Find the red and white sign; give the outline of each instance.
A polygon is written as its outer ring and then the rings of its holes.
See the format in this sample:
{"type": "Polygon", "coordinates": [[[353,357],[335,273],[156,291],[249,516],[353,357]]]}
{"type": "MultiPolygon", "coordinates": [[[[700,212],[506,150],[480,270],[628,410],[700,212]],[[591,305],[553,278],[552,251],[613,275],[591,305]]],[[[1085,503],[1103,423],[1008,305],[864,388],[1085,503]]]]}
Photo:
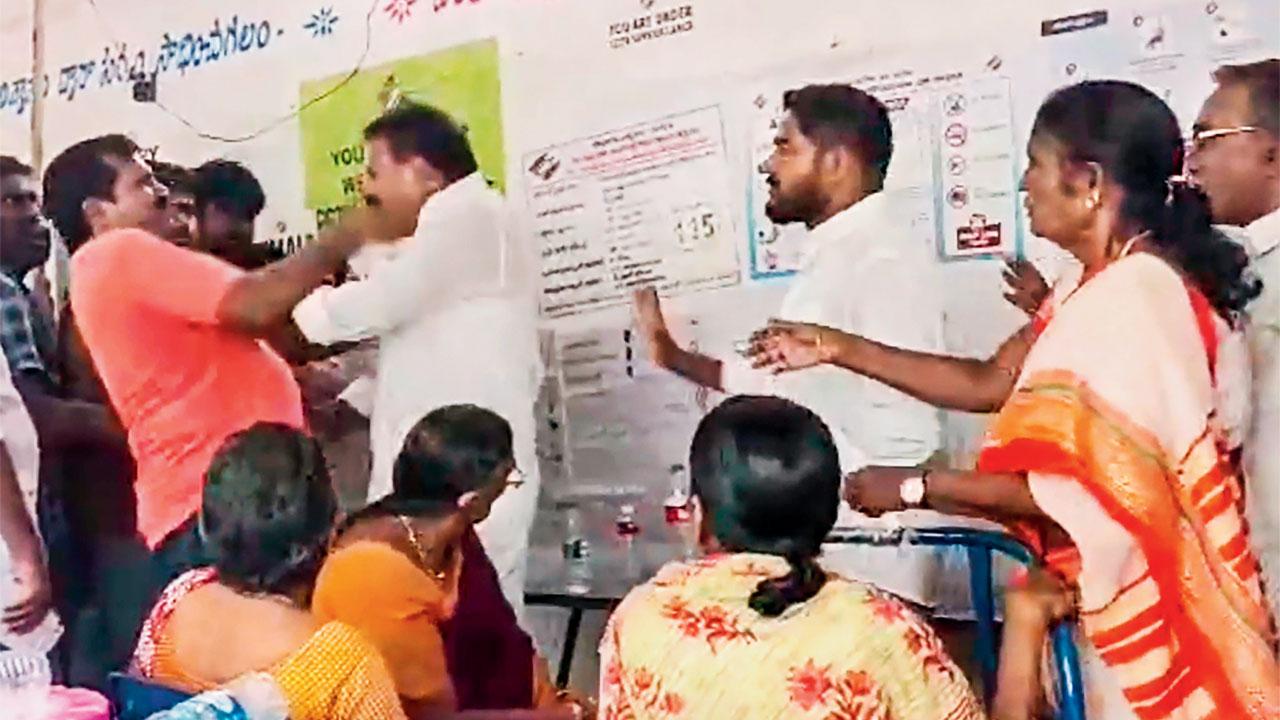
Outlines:
{"type": "Polygon", "coordinates": [[[999,248],[1002,243],[1002,228],[1000,222],[989,222],[987,216],[980,214],[975,214],[970,217],[969,225],[957,228],[957,248],[962,251],[968,251],[999,248]]]}
{"type": "Polygon", "coordinates": [[[966,126],[960,123],[952,123],[945,130],[944,137],[948,145],[952,147],[958,147],[962,146],[967,142],[968,136],[968,130],[966,126]]]}

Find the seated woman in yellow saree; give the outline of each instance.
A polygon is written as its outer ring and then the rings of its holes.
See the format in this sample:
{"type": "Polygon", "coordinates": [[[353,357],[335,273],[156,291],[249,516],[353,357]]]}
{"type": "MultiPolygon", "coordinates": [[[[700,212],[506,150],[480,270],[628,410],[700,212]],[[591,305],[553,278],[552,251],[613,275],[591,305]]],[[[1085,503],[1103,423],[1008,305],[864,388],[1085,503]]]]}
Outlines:
{"type": "Polygon", "coordinates": [[[1212,232],[1203,195],[1177,178],[1184,150],[1176,120],[1163,101],[1130,82],[1097,81],[1065,87],[1049,97],[1036,115],[1023,184],[1032,232],[1058,244],[1079,259],[1083,273],[1056,288],[1034,320],[987,361],[916,354],[813,326],[777,325],[757,336],[756,364],[784,370],[827,361],[878,379],[939,406],[972,411],[996,411],[975,471],[870,468],[853,476],[845,489],[846,500],[870,513],[882,513],[920,503],[944,512],[982,516],[1007,523],[1042,552],[1052,568],[1078,588],[1088,717],[1156,720],[1189,718],[1254,719],[1280,717],[1280,673],[1273,650],[1274,634],[1260,591],[1257,562],[1248,547],[1239,479],[1229,453],[1229,419],[1243,414],[1226,406],[1220,391],[1236,360],[1234,322],[1259,285],[1246,276],[1244,251],[1212,232]]]}
{"type": "Polygon", "coordinates": [[[350,624],[316,621],[307,608],[337,512],[337,502],[319,446],[299,431],[279,424],[260,423],[229,438],[214,459],[207,475],[200,518],[201,534],[215,565],[190,571],[176,579],[161,596],[144,625],[134,657],[135,668],[143,677],[192,694],[220,687],[250,673],[266,672],[278,685],[293,720],[401,720],[405,717],[390,675],[376,649],[350,624]]]}

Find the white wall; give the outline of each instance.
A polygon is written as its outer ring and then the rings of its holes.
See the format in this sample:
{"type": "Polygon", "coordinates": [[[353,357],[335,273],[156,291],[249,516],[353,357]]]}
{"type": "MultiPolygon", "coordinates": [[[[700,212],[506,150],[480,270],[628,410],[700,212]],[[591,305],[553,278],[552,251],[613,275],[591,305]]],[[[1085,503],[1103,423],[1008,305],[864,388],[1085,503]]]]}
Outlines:
{"type": "MultiPolygon", "coordinates": [[[[364,66],[489,36],[499,40],[509,197],[523,204],[519,158],[529,150],[675,111],[717,103],[723,104],[737,235],[744,235],[747,140],[742,104],[747,87],[770,78],[785,81],[852,76],[866,70],[973,68],[998,55],[1014,88],[1014,119],[1019,145],[1038,102],[1058,83],[1062,44],[1040,38],[1040,21],[1106,7],[1115,39],[1131,32],[1135,14],[1169,22],[1178,53],[1138,65],[1116,53],[1076,51],[1085,70],[1103,75],[1129,75],[1174,92],[1170,100],[1186,122],[1209,87],[1208,71],[1219,57],[1253,58],[1278,54],[1280,9],[1273,0],[1222,0],[1217,4],[1263,37],[1256,43],[1215,46],[1207,41],[1206,5],[1198,0],[1086,2],[1075,0],[898,0],[888,3],[865,0],[454,0],[400,0],[411,14],[399,23],[384,10],[389,0],[330,0],[259,2],[244,0],[45,0],[48,91],[43,130],[46,160],[77,139],[105,132],[127,131],[145,146],[158,146],[162,158],[192,165],[217,155],[245,161],[267,189],[268,205],[259,230],[261,237],[304,236],[315,231],[314,215],[304,207],[298,123],[293,118],[301,82],[345,71],[357,63],[365,46],[366,16],[371,40],[364,66]],[[611,50],[609,25],[636,15],[687,3],[694,10],[692,31],[611,50]],[[185,35],[206,36],[216,22],[223,33],[234,17],[239,27],[256,26],[251,49],[197,65],[183,62],[185,35]],[[141,49],[150,68],[164,48],[166,32],[174,42],[168,70],[159,73],[159,104],[135,103],[118,69],[135,63],[141,49]],[[331,35],[315,37],[303,25],[323,7],[339,17],[331,35]],[[214,140],[200,135],[258,136],[242,143],[214,140]]],[[[999,299],[998,266],[989,260],[947,264],[948,340],[956,352],[988,353],[1021,319],[999,299]]],[[[740,337],[768,316],[783,285],[774,283],[688,297],[671,303],[673,313],[697,315],[722,338],[740,337]]],[[[30,74],[30,0],[9,0],[0,13],[0,77],[8,99],[30,74]]],[[[29,158],[30,102],[0,101],[0,150],[29,158]]],[[[576,321],[590,324],[623,322],[624,310],[576,321]]],[[[954,422],[957,443],[966,443],[976,426],[954,422]]],[[[1030,238],[1026,250],[1035,257],[1049,253],[1030,238]]]]}

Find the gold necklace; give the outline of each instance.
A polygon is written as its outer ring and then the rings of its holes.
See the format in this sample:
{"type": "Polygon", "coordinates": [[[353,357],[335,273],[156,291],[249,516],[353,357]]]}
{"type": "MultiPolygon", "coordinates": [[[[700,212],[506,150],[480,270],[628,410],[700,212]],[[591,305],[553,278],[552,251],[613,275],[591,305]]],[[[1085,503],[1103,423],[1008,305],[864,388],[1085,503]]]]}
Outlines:
{"type": "Polygon", "coordinates": [[[443,570],[432,570],[429,562],[427,553],[420,541],[417,534],[413,528],[409,518],[402,515],[395,516],[407,534],[409,542],[415,553],[422,568],[433,575],[437,581],[443,582],[446,574],[443,570]]]}

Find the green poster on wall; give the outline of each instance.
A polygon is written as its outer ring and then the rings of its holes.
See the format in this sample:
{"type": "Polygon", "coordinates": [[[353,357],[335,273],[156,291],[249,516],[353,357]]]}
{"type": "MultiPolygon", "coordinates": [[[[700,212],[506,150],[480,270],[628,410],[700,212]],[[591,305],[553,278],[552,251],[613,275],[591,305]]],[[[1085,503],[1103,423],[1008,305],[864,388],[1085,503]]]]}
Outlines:
{"type": "Polygon", "coordinates": [[[306,206],[314,211],[321,225],[339,210],[357,204],[359,197],[359,182],[364,166],[363,127],[385,109],[399,102],[428,103],[447,112],[465,128],[481,171],[499,190],[505,190],[505,167],[500,100],[499,60],[496,40],[489,39],[465,44],[422,55],[407,57],[362,70],[349,78],[344,74],[306,82],[301,85],[302,111],[299,118],[304,169],[306,206]]]}

